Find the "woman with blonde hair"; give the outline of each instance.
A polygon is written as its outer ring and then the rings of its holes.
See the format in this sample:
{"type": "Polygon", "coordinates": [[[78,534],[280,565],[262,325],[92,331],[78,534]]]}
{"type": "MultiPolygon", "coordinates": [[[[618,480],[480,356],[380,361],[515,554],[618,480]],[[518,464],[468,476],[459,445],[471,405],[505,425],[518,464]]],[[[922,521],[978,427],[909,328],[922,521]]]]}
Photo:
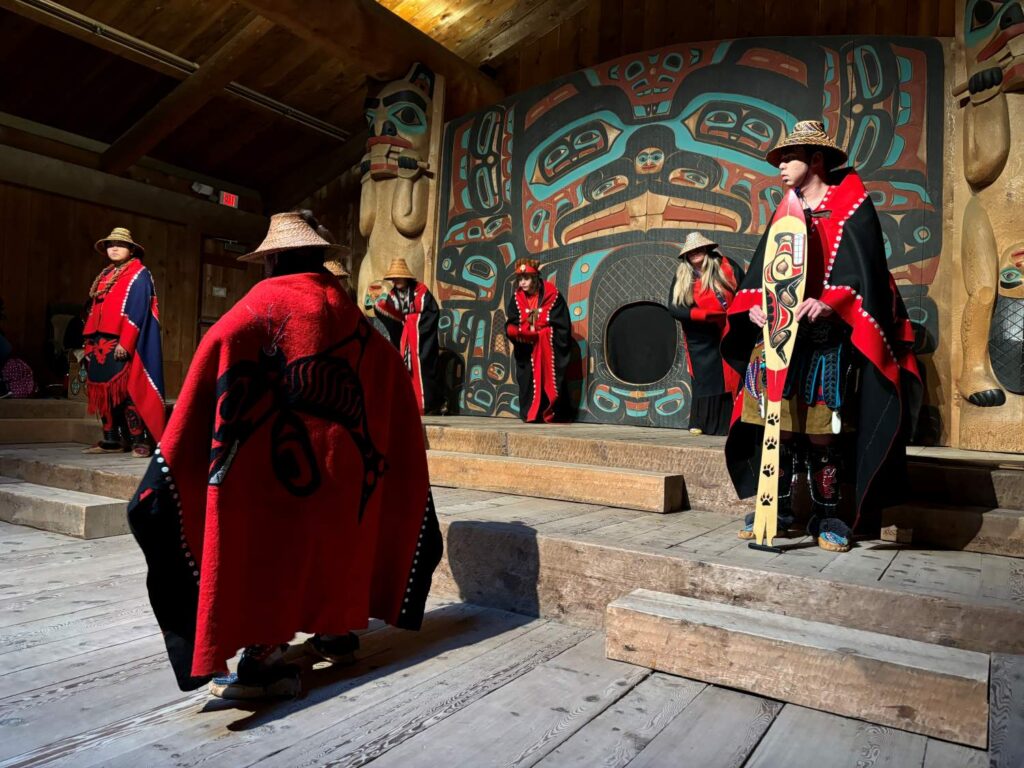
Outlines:
{"type": "Polygon", "coordinates": [[[737,263],[723,256],[717,249],[718,245],[696,230],[688,235],[679,253],[680,263],[670,289],[667,304],[670,312],[681,324],[688,369],[691,379],[692,400],[689,424],[690,431],[695,434],[725,435],[728,431],[733,395],[740,384],[738,375],[729,365],[724,365],[719,347],[728,309],[744,273],[737,263]]]}

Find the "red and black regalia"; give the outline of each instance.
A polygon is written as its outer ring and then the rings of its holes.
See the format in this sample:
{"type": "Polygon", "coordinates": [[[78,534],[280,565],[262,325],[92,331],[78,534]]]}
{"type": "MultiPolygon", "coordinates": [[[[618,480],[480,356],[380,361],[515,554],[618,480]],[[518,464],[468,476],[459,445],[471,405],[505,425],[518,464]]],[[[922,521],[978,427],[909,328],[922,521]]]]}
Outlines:
{"type": "Polygon", "coordinates": [[[411,379],[420,412],[425,413],[433,411],[439,406],[440,392],[438,373],[439,348],[438,337],[439,308],[435,299],[423,283],[417,282],[407,289],[393,288],[386,294],[380,297],[374,307],[375,314],[383,323],[392,342],[399,351],[411,379]]]}
{"type": "MultiPolygon", "coordinates": [[[[834,318],[801,323],[783,397],[801,401],[800,412],[806,416],[805,430],[786,423],[788,410],[783,402],[783,430],[824,434],[811,426],[813,412],[840,418],[829,431],[840,434],[841,465],[855,492],[854,528],[859,524],[870,529],[878,525],[880,508],[896,501],[895,494],[905,483],[905,450],[911,395],[916,394],[921,382],[912,349],[913,333],[904,304],[886,263],[881,225],[871,200],[859,176],[853,170],[839,171],[823,200],[808,215],[808,274],[804,298],[818,298],[834,310],[834,318]]],[[[758,246],[744,280],[728,312],[728,324],[722,344],[723,358],[746,379],[736,399],[726,450],[727,464],[739,496],[748,497],[756,493],[763,428],[758,423],[756,400],[762,391],[756,348],[763,332],[749,321],[749,308],[761,305],[763,262],[767,233],[758,246]]],[[[818,478],[812,464],[812,494],[829,491],[830,477],[818,478]]]]}
{"type": "Polygon", "coordinates": [[[525,260],[516,267],[515,276],[533,275],[539,288],[532,296],[517,287],[506,308],[506,334],[512,342],[519,396],[519,410],[521,418],[527,422],[554,422],[567,418],[568,400],[565,377],[570,358],[572,342],[568,309],[563,298],[553,283],[540,279],[539,266],[535,260],[525,260]]]}
{"type": "Polygon", "coordinates": [[[156,441],[162,436],[165,422],[164,387],[158,305],[153,279],[137,254],[125,261],[108,265],[97,277],[90,292],[91,307],[83,332],[89,413],[100,414],[106,439],[117,435],[119,427],[127,429],[126,440],[139,441],[145,427],[156,441]],[[119,344],[129,353],[126,359],[118,361],[114,351],[119,344]]]}
{"type": "MultiPolygon", "coordinates": [[[[675,304],[674,297],[677,280],[674,276],[667,303],[670,312],[681,324],[688,371],[691,379],[692,402],[688,428],[712,435],[724,435],[728,433],[731,417],[733,397],[739,386],[740,378],[736,371],[724,361],[720,352],[721,337],[726,324],[726,314],[735,294],[735,288],[704,286],[703,281],[695,277],[693,285],[693,305],[675,304]]],[[[722,278],[731,286],[738,286],[744,274],[740,266],[730,259],[717,254],[709,254],[706,258],[719,258],[722,278]]]]}
{"type": "Polygon", "coordinates": [[[164,436],[128,509],[129,523],[147,559],[149,594],[179,686],[190,691],[227,668],[226,662],[243,646],[286,643],[299,631],[339,635],[366,626],[370,615],[411,630],[420,627],[432,573],[441,556],[441,538],[433,506],[418,406],[400,357],[344,293],[337,279],[327,273],[298,273],[263,280],[213,326],[201,341],[164,436]]]}

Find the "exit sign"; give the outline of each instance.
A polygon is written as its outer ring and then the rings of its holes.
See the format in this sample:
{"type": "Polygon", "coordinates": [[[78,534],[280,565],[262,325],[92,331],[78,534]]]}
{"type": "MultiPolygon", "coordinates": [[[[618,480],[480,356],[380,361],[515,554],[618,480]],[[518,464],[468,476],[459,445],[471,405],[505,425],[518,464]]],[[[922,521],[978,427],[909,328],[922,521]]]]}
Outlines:
{"type": "Polygon", "coordinates": [[[225,191],[219,191],[219,202],[223,205],[234,208],[238,207],[239,198],[237,194],[225,191]]]}

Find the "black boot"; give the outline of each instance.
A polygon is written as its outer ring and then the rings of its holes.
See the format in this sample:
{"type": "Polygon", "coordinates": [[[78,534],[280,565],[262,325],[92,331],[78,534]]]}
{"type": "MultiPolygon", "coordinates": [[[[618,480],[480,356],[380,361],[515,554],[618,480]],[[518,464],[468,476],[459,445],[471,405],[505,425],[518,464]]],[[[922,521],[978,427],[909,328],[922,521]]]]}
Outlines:
{"type": "Polygon", "coordinates": [[[103,437],[99,442],[81,451],[84,453],[96,454],[101,453],[119,453],[124,451],[124,445],[121,439],[119,430],[116,428],[109,430],[103,430],[103,437]]]}
{"type": "Polygon", "coordinates": [[[297,696],[301,689],[299,668],[284,662],[284,655],[289,645],[276,646],[250,646],[245,649],[239,662],[236,673],[214,678],[210,685],[210,692],[215,696],[226,699],[247,699],[297,696]]]}
{"type": "Polygon", "coordinates": [[[819,546],[829,551],[848,551],[850,547],[850,538],[851,532],[848,525],[839,518],[839,505],[841,497],[841,452],[837,445],[820,446],[811,444],[809,448],[807,466],[809,491],[811,499],[811,517],[808,523],[808,533],[818,539],[819,546]]]}

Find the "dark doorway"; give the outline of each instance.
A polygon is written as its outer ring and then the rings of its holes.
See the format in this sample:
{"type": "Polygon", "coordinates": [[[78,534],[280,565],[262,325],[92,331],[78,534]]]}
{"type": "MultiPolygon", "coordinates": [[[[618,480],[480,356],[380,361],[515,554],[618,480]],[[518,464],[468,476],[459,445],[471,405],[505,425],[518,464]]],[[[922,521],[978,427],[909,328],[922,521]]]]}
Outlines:
{"type": "Polygon", "coordinates": [[[668,374],[674,363],[677,351],[677,323],[663,305],[651,302],[637,302],[618,308],[610,318],[605,337],[605,352],[607,363],[614,376],[629,384],[643,385],[658,382],[668,374]]]}

